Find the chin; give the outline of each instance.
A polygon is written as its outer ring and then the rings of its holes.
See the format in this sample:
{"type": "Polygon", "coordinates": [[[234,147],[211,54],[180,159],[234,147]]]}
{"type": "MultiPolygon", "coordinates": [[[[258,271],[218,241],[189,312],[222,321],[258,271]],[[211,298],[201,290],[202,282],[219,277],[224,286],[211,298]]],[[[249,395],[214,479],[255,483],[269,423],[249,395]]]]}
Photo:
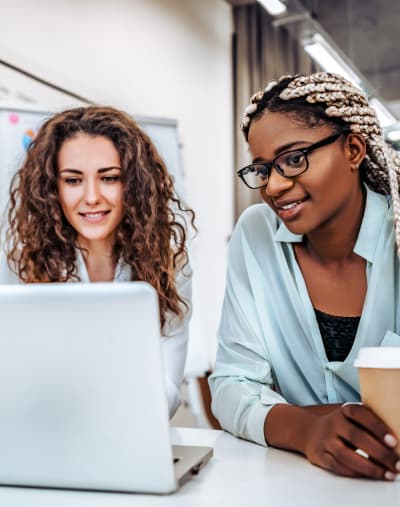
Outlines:
{"type": "Polygon", "coordinates": [[[313,229],[308,226],[306,226],[306,224],[300,222],[296,222],[296,221],[291,222],[287,221],[289,222],[284,222],[285,225],[288,230],[292,233],[298,235],[306,235],[313,229]]]}
{"type": "Polygon", "coordinates": [[[97,234],[93,234],[82,232],[78,232],[79,236],[86,241],[104,241],[108,240],[112,237],[112,233],[109,232],[105,233],[97,234]]]}

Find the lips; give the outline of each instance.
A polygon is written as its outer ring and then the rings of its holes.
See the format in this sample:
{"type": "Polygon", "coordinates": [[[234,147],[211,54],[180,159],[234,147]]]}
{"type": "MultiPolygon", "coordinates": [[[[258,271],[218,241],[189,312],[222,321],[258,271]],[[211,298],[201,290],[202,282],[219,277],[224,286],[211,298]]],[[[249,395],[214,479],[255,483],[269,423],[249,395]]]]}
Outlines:
{"type": "Polygon", "coordinates": [[[306,196],[298,200],[273,201],[273,206],[279,210],[287,210],[295,208],[295,207],[308,199],[308,197],[306,196]]]}
{"type": "Polygon", "coordinates": [[[278,216],[283,220],[292,220],[296,218],[299,214],[303,208],[303,203],[310,198],[306,196],[299,199],[288,199],[277,201],[272,201],[272,204],[278,216]]]}
{"type": "Polygon", "coordinates": [[[94,225],[103,223],[104,222],[107,216],[111,211],[112,210],[98,210],[100,211],[80,212],[79,211],[79,215],[84,223],[94,225]]]}
{"type": "Polygon", "coordinates": [[[91,219],[95,219],[100,218],[104,216],[110,212],[109,210],[104,210],[106,211],[87,212],[79,212],[79,215],[85,218],[91,219]]]}

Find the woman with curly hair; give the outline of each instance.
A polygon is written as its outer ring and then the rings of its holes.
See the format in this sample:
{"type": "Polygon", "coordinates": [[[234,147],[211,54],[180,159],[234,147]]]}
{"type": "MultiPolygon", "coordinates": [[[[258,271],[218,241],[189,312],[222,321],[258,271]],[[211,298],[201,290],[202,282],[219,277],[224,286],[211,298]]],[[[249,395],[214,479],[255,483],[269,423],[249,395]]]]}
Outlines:
{"type": "Polygon", "coordinates": [[[26,160],[12,180],[6,246],[7,262],[3,263],[1,283],[93,282],[141,280],[150,283],[158,292],[161,324],[163,337],[162,348],[164,358],[169,411],[172,417],[179,404],[179,389],[186,357],[191,293],[191,274],[186,247],[187,233],[187,215],[193,225],[194,213],[184,207],[174,191],[173,182],[166,167],[149,138],[128,114],[109,107],[89,106],[64,111],[47,120],[39,130],[28,150],[26,160]]]}
{"type": "Polygon", "coordinates": [[[358,377],[354,362],[362,346],[383,346],[400,347],[400,268],[398,255],[400,244],[399,156],[384,141],[376,113],[361,90],[336,74],[316,73],[309,75],[284,76],[253,96],[243,118],[242,129],[254,160],[237,174],[247,186],[257,190],[264,202],[250,207],[240,217],[230,243],[226,292],[220,327],[216,368],[210,381],[213,397],[213,410],[222,427],[239,436],[259,443],[301,453],[314,464],[344,476],[392,480],[400,473],[399,436],[366,406],[361,405],[358,377]]]}

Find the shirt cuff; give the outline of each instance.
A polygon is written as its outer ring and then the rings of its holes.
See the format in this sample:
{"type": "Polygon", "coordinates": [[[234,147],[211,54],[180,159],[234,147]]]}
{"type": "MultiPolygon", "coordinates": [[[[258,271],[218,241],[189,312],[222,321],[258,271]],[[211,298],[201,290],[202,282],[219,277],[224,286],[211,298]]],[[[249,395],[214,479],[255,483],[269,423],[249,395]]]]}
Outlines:
{"type": "Polygon", "coordinates": [[[269,405],[257,404],[252,407],[250,412],[248,416],[247,425],[247,431],[249,440],[253,441],[263,446],[267,446],[264,434],[264,426],[265,420],[269,412],[274,405],[269,405]]]}

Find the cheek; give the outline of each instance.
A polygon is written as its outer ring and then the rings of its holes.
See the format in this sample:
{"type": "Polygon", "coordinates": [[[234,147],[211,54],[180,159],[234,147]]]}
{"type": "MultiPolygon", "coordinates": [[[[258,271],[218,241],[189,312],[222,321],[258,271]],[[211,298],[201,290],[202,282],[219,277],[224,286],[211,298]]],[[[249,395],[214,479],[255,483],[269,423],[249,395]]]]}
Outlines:
{"type": "Polygon", "coordinates": [[[58,189],[59,193],[59,197],[61,206],[65,214],[66,214],[79,202],[80,198],[80,194],[78,188],[63,185],[59,185],[58,189]]]}
{"type": "Polygon", "coordinates": [[[271,201],[266,192],[266,187],[259,189],[260,196],[263,201],[270,206],[272,206],[271,201]]]}
{"type": "Polygon", "coordinates": [[[122,184],[121,184],[111,187],[110,188],[109,186],[107,194],[110,201],[111,200],[115,205],[122,206],[123,198],[123,191],[122,184]]]}

